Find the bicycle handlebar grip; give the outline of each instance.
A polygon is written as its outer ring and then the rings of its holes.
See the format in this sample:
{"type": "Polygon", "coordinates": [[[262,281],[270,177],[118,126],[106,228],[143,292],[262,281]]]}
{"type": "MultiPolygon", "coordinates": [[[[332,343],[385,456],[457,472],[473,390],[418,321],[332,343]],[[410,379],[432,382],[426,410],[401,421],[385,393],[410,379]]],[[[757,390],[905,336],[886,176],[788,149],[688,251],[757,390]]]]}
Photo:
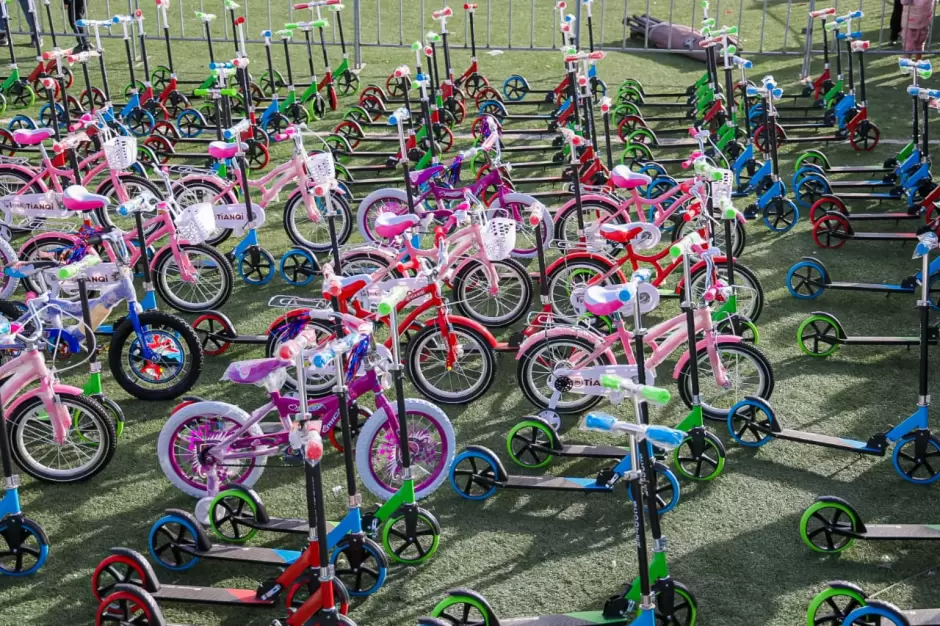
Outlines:
{"type": "Polygon", "coordinates": [[[250,125],[250,120],[246,118],[234,126],[223,131],[223,137],[227,140],[231,140],[249,129],[250,125]]]}
{"type": "Polygon", "coordinates": [[[851,43],[851,47],[853,52],[862,52],[869,49],[871,43],[867,40],[856,40],[851,43]]]}
{"type": "Polygon", "coordinates": [[[828,8],[809,12],[810,17],[815,18],[824,17],[830,15],[835,15],[836,10],[833,6],[828,8]]]}
{"type": "MultiPolygon", "coordinates": [[[[115,24],[119,24],[130,23],[134,19],[132,16],[119,14],[111,17],[111,21],[115,24]]],[[[198,17],[199,12],[197,12],[198,17]]]]}
{"type": "Polygon", "coordinates": [[[664,405],[668,403],[671,397],[670,393],[667,389],[644,385],[640,385],[635,383],[631,380],[610,374],[603,374],[600,378],[601,385],[609,389],[625,391],[633,395],[638,395],[649,401],[659,405],[664,405]]]}
{"type": "Polygon", "coordinates": [[[331,361],[338,356],[350,350],[362,339],[362,335],[359,332],[351,333],[342,338],[337,339],[331,342],[329,346],[325,349],[317,352],[313,355],[312,360],[313,364],[317,367],[324,367],[331,361]]]}
{"type": "Polygon", "coordinates": [[[195,16],[199,19],[204,22],[209,22],[217,18],[215,14],[200,12],[202,11],[195,11],[195,16]]]}
{"type": "Polygon", "coordinates": [[[100,257],[93,249],[84,257],[78,261],[59,268],[56,275],[59,280],[68,280],[75,277],[85,270],[98,264],[102,261],[100,257]]]}
{"type": "Polygon", "coordinates": [[[378,305],[378,314],[383,317],[389,316],[405,298],[409,292],[403,285],[398,285],[388,292],[378,305]]]}
{"type": "Polygon", "coordinates": [[[705,243],[701,236],[696,232],[692,232],[681,239],[670,247],[670,256],[675,259],[679,258],[689,253],[693,245],[701,245],[705,243]]]}
{"type": "Polygon", "coordinates": [[[300,352],[308,346],[316,342],[316,329],[309,328],[304,330],[295,338],[283,343],[280,347],[278,356],[283,360],[291,360],[300,352]]]}
{"type": "Polygon", "coordinates": [[[529,225],[534,228],[541,225],[543,213],[546,209],[545,205],[538,201],[535,201],[528,209],[529,214],[528,219],[529,225]]]}

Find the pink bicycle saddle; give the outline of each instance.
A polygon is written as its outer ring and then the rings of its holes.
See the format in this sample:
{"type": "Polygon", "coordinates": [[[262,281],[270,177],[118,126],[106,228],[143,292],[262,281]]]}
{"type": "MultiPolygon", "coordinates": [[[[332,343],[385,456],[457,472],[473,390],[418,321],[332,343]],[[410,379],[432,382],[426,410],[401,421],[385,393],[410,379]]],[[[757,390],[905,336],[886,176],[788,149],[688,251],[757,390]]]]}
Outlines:
{"type": "Polygon", "coordinates": [[[232,362],[227,368],[222,378],[223,381],[230,381],[239,384],[253,384],[262,380],[271,373],[276,370],[285,367],[285,362],[277,358],[264,358],[262,359],[256,359],[232,362]]]}
{"type": "Polygon", "coordinates": [[[617,165],[611,171],[611,181],[615,187],[628,190],[647,185],[651,182],[651,178],[643,174],[632,172],[627,166],[621,165],[617,165]]]}
{"type": "Polygon", "coordinates": [[[89,192],[86,188],[80,185],[71,185],[63,192],[63,204],[68,210],[79,211],[90,211],[108,206],[111,203],[107,197],[89,192]]]}
{"type": "Polygon", "coordinates": [[[628,243],[637,236],[643,233],[642,225],[638,223],[630,223],[626,224],[604,224],[600,226],[599,233],[601,237],[609,241],[624,244],[628,243]]]}
{"type": "Polygon", "coordinates": [[[624,291],[624,287],[620,286],[607,287],[596,285],[588,288],[585,293],[584,302],[586,309],[591,313],[598,316],[604,316],[613,314],[625,305],[626,303],[620,299],[621,292],[624,291]]]}
{"type": "MultiPolygon", "coordinates": [[[[225,159],[232,158],[239,151],[239,143],[229,143],[221,141],[214,141],[209,143],[208,148],[208,153],[212,158],[219,159],[225,159]]],[[[246,145],[242,144],[243,149],[247,149],[246,145]]]]}
{"type": "Polygon", "coordinates": [[[21,145],[34,145],[39,144],[55,135],[54,129],[48,128],[41,128],[37,129],[20,129],[13,132],[13,141],[21,145]]]}
{"type": "Polygon", "coordinates": [[[419,186],[427,182],[427,181],[443,172],[445,168],[443,165],[438,164],[415,172],[410,172],[411,184],[419,186]]]}
{"type": "Polygon", "coordinates": [[[393,238],[401,234],[410,228],[419,223],[420,219],[416,215],[412,214],[397,215],[391,212],[387,212],[380,215],[375,222],[375,230],[378,235],[383,238],[393,238]]]}

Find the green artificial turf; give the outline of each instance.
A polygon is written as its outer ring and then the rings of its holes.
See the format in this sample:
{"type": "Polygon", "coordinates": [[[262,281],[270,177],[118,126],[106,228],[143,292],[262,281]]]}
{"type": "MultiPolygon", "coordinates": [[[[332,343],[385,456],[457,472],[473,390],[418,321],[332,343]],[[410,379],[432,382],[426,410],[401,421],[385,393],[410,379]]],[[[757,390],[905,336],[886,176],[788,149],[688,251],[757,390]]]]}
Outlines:
{"type": "MultiPolygon", "coordinates": [[[[932,547],[914,543],[860,544],[838,558],[811,553],[798,537],[800,513],[819,495],[832,494],[848,499],[868,522],[937,522],[936,488],[908,485],[895,473],[889,461],[778,441],[758,450],[741,449],[732,442],[723,423],[708,424],[729,450],[724,474],[711,484],[682,483],[682,503],[663,519],[673,575],[696,593],[702,626],[792,626],[803,623],[810,598],[830,579],[852,580],[880,598],[911,608],[936,606],[940,600],[933,574],[940,557],[932,547]]],[[[504,492],[485,502],[462,501],[447,484],[421,504],[433,512],[444,530],[438,554],[421,568],[393,567],[384,589],[374,597],[354,603],[353,617],[362,626],[406,626],[430,610],[448,589],[462,585],[482,592],[503,617],[594,609],[636,575],[630,507],[625,492],[595,497],[558,493],[504,492]]],[[[901,349],[848,348],[823,361],[801,355],[795,344],[796,327],[812,310],[825,309],[837,315],[851,335],[915,334],[917,322],[913,298],[830,292],[814,303],[790,298],[783,284],[787,269],[803,255],[818,255],[836,280],[898,281],[918,270],[910,245],[850,242],[840,251],[820,250],[813,243],[805,210],[800,224],[786,236],[770,233],[758,220],[748,225],[748,246],[741,260],[758,273],[768,299],[760,321],[761,347],[773,364],[776,386],[771,403],[787,426],[864,439],[911,414],[916,403],[917,353],[901,349]]],[[[0,626],[90,624],[95,608],[89,583],[91,571],[113,545],[145,552],[149,527],[167,507],[191,508],[194,502],[167,483],[155,458],[156,439],[173,403],[145,403],[128,397],[106,376],[106,391],[120,402],[130,422],[112,464],[90,483],[58,487],[24,478],[23,509],[44,526],[53,545],[47,567],[27,580],[0,578],[0,626]]],[[[517,390],[513,355],[500,354],[496,383],[487,395],[469,406],[448,407],[460,444],[488,445],[505,460],[505,434],[531,408],[517,390]]],[[[637,77],[653,89],[682,89],[699,75],[702,65],[677,56],[613,54],[600,65],[600,74],[613,88],[623,77],[637,77]]],[[[893,57],[872,57],[868,70],[871,116],[887,139],[904,140],[909,133],[909,103],[893,57]]],[[[316,289],[292,289],[276,279],[264,288],[239,285],[225,309],[242,333],[261,333],[279,312],[265,306],[270,296],[281,293],[317,295],[316,289]]],[[[558,53],[508,51],[500,55],[480,54],[482,72],[499,83],[507,74],[521,73],[544,87],[559,79],[558,53]]],[[[229,360],[260,357],[259,348],[239,347],[220,357],[208,357],[197,391],[203,397],[228,400],[250,411],[264,401],[262,390],[217,382],[229,360]]],[[[275,458],[256,487],[273,514],[303,517],[305,507],[300,470],[275,468],[275,458]]],[[[253,587],[272,571],[204,562],[182,576],[158,570],[161,582],[253,587]]],[[[163,606],[171,623],[210,625],[266,624],[284,612],[223,610],[196,606],[163,606]]],[[[761,4],[769,6],[766,50],[780,47],[788,2],[749,3],[742,17],[745,49],[757,49],[761,4]]],[[[363,84],[382,81],[396,65],[414,61],[407,49],[364,48],[363,84]]],[[[324,460],[327,507],[333,518],[344,514],[346,499],[341,459],[331,451],[324,460]]],[[[756,56],[752,79],[772,72],[787,90],[795,89],[800,57],[756,56]]],[[[205,45],[174,42],[180,77],[195,78],[205,73],[205,45]]],[[[843,146],[826,150],[836,163],[873,165],[890,156],[901,146],[884,144],[872,154],[857,154],[843,146]]],[[[275,204],[260,235],[264,247],[279,255],[290,248],[275,204]]],[[[514,47],[527,46],[529,3],[513,3],[514,47]]],[[[619,2],[606,3],[604,42],[617,44],[621,36],[619,2]]],[[[556,462],[546,471],[575,476],[594,476],[601,462],[556,462]]],[[[417,1],[406,0],[405,43],[432,26],[429,17],[419,29],[417,1]]],[[[686,414],[677,396],[667,408],[652,410],[655,422],[672,425],[686,414]]],[[[114,88],[128,79],[119,66],[120,41],[108,42],[114,88]]],[[[569,441],[618,442],[577,430],[574,417],[563,423],[569,441]]],[[[383,42],[396,27],[397,3],[382,2],[383,42]]],[[[813,143],[783,148],[782,173],[788,185],[794,157],[813,143]]],[[[366,39],[375,38],[375,3],[362,3],[366,39]]],[[[550,36],[547,1],[539,0],[537,36],[550,36]]],[[[253,543],[297,548],[300,541],[263,534],[253,543]]],[[[789,47],[804,23],[805,4],[794,5],[789,47]]],[[[737,3],[718,5],[719,22],[737,23],[737,3]]],[[[650,323],[679,313],[672,300],[649,316],[650,323]]],[[[506,46],[507,23],[493,22],[494,45],[506,46]]],[[[673,358],[658,371],[658,382],[670,389],[673,358]]],[[[254,75],[261,73],[263,49],[251,45],[254,75]]],[[[150,46],[152,66],[165,59],[161,44],[150,46]]],[[[298,76],[306,71],[301,49],[291,57],[298,76]]],[[[668,4],[652,1],[651,12],[666,18],[668,4]]],[[[252,7],[253,31],[265,26],[258,10],[252,7]]],[[[467,65],[467,51],[454,53],[456,69],[467,65]]],[[[880,4],[865,0],[868,13],[880,16],[880,4]]],[[[863,23],[866,32],[877,30],[876,16],[863,23]]],[[[630,417],[632,408],[600,407],[630,417]]],[[[24,68],[28,48],[17,47],[24,68]]],[[[689,20],[676,5],[675,21],[689,20]]],[[[274,64],[284,67],[279,49],[274,64]]]]}

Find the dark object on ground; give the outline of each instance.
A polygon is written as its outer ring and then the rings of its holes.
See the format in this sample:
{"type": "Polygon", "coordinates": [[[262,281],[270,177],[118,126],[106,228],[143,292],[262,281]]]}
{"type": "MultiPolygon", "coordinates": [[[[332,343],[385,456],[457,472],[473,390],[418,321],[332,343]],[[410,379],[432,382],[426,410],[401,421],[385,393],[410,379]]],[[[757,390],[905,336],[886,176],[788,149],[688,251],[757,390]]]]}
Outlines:
{"type": "MultiPolygon", "coordinates": [[[[650,47],[661,49],[685,50],[687,56],[704,62],[705,58],[704,50],[698,45],[703,38],[700,32],[689,27],[675,23],[670,26],[668,22],[643,14],[624,18],[624,24],[630,28],[632,37],[644,40],[646,36],[647,28],[649,29],[649,41],[650,47]]],[[[739,55],[743,52],[741,46],[735,41],[739,55]]]]}

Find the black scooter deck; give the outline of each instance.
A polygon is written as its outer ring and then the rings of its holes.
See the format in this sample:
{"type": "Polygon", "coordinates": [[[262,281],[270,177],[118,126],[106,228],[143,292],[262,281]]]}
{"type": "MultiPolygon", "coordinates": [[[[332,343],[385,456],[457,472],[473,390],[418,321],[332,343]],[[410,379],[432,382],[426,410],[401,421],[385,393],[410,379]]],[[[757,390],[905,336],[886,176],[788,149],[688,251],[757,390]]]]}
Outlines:
{"type": "Polygon", "coordinates": [[[940,609],[925,609],[919,610],[904,611],[903,614],[908,620],[911,626],[940,626],[940,609]]]}
{"type": "Polygon", "coordinates": [[[263,607],[270,607],[276,604],[276,600],[258,600],[254,590],[172,585],[174,586],[162,586],[153,596],[157,601],[190,602],[204,604],[230,605],[263,607]]]}
{"type": "MultiPolygon", "coordinates": [[[[283,533],[298,534],[307,534],[309,527],[307,520],[298,518],[275,518],[266,523],[253,523],[249,526],[259,530],[283,533]]],[[[327,532],[332,530],[334,526],[332,523],[327,523],[327,532]]]]}
{"type": "Polygon", "coordinates": [[[563,445],[560,450],[551,450],[551,454],[555,456],[587,458],[621,459],[629,453],[628,449],[613,446],[573,445],[563,445]]]}
{"type": "Polygon", "coordinates": [[[899,346],[920,346],[920,337],[903,337],[853,336],[845,339],[839,342],[848,345],[877,345],[884,346],[888,345],[899,346]]]}
{"type": "Polygon", "coordinates": [[[888,172],[893,171],[893,168],[890,169],[879,166],[835,166],[825,170],[828,173],[869,173],[888,172]]]}
{"type": "Polygon", "coordinates": [[[847,238],[858,240],[864,240],[879,241],[883,240],[888,241],[916,241],[917,237],[915,233],[893,233],[864,232],[860,233],[855,233],[847,238]]]}
{"type": "Polygon", "coordinates": [[[550,615],[524,618],[500,619],[500,624],[506,626],[595,626],[599,624],[612,626],[617,625],[628,625],[634,618],[633,614],[628,618],[604,619],[599,611],[586,613],[565,615],[550,615]]]}
{"type": "Polygon", "coordinates": [[[527,476],[517,475],[508,477],[506,482],[501,485],[505,488],[516,489],[538,489],[564,491],[591,492],[608,492],[612,489],[606,485],[598,485],[595,478],[574,478],[543,476],[527,476]]]}
{"type": "Polygon", "coordinates": [[[902,199],[900,195],[884,193],[880,194],[865,192],[850,192],[848,193],[842,193],[838,194],[840,199],[867,200],[897,200],[902,199]]]}
{"type": "Polygon", "coordinates": [[[912,219],[922,219],[920,215],[900,212],[894,212],[892,213],[872,213],[868,214],[864,213],[854,213],[850,215],[850,221],[896,221],[912,219]]]}
{"type": "Polygon", "coordinates": [[[933,525],[929,524],[873,524],[866,526],[866,531],[862,536],[868,540],[883,540],[890,541],[913,540],[921,541],[926,540],[940,540],[940,524],[933,525]]]}
{"type": "Polygon", "coordinates": [[[896,284],[884,283],[886,284],[874,283],[846,283],[834,282],[825,285],[825,289],[878,292],[897,293],[913,293],[913,288],[909,289],[905,289],[896,284]]]}
{"type": "Polygon", "coordinates": [[[192,547],[181,547],[182,550],[188,551],[200,558],[251,563],[264,565],[283,566],[290,565],[300,553],[296,551],[278,550],[268,548],[240,546],[221,544],[213,544],[208,551],[200,551],[192,547]]]}
{"type": "Polygon", "coordinates": [[[850,188],[869,187],[873,188],[882,187],[893,187],[897,184],[893,181],[859,180],[853,180],[843,181],[830,181],[828,184],[830,188],[850,188]]]}
{"type": "Polygon", "coordinates": [[[838,437],[810,432],[787,429],[784,429],[779,432],[774,434],[774,436],[782,439],[837,449],[845,450],[862,453],[867,452],[876,455],[881,453],[865,448],[863,443],[838,437]]]}

